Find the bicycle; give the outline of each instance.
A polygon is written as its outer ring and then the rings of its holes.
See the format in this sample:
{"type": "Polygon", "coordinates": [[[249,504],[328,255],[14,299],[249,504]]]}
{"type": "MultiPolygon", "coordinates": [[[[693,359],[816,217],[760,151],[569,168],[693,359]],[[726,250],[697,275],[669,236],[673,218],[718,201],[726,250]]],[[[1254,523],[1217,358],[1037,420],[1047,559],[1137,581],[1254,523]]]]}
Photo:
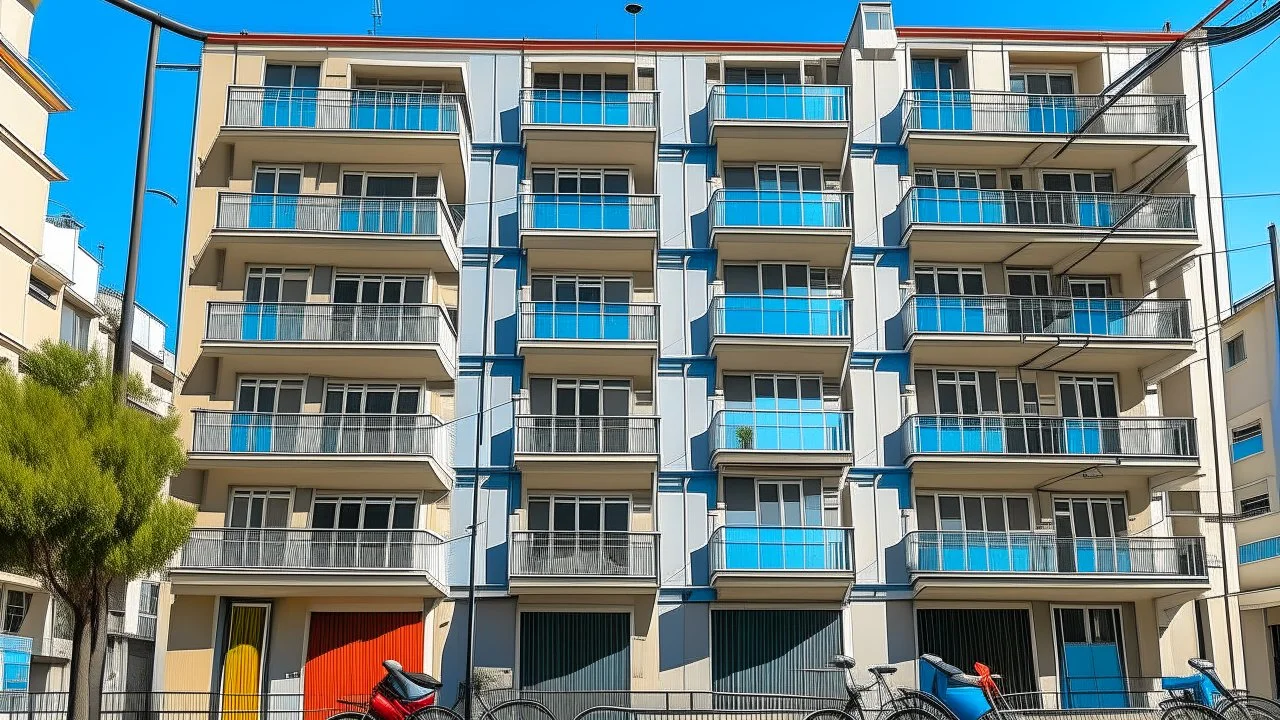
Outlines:
{"type": "Polygon", "coordinates": [[[1171,696],[1165,703],[1190,703],[1213,708],[1228,720],[1280,720],[1280,703],[1270,699],[1228,689],[1216,672],[1214,665],[1211,661],[1200,659],[1190,659],[1187,664],[1197,672],[1191,676],[1162,678],[1162,686],[1171,696]]]}
{"type": "Polygon", "coordinates": [[[886,678],[897,672],[898,668],[892,665],[877,665],[868,667],[872,680],[865,684],[859,684],[854,677],[853,670],[856,664],[854,658],[844,655],[834,655],[828,665],[842,671],[847,697],[844,707],[840,710],[830,709],[819,710],[807,716],[804,720],[887,720],[899,711],[910,710],[918,712],[909,718],[900,718],[900,720],[956,720],[947,708],[926,693],[913,689],[893,687],[886,678]],[[874,710],[863,702],[863,695],[875,688],[881,701],[878,709],[874,710]]]}
{"type": "MultiPolygon", "coordinates": [[[[397,661],[385,660],[383,666],[387,673],[374,687],[367,700],[348,698],[339,699],[338,704],[353,708],[332,715],[327,720],[465,720],[458,710],[464,707],[467,687],[465,682],[459,683],[459,694],[451,708],[435,705],[442,683],[430,675],[405,671],[397,661]]],[[[487,720],[557,720],[545,706],[535,701],[521,698],[511,699],[489,706],[478,692],[472,696],[482,710],[478,717],[487,720]]]]}

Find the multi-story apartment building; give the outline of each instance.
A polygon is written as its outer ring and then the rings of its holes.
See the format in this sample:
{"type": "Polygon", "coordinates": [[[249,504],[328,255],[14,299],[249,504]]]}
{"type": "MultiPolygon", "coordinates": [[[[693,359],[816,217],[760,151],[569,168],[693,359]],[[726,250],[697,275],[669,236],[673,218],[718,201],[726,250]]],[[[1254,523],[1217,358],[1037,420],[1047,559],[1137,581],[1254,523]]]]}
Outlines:
{"type": "Polygon", "coordinates": [[[1217,325],[1226,297],[1212,96],[1207,51],[1189,46],[1099,116],[1098,92],[1177,34],[895,28],[889,4],[861,4],[846,43],[511,41],[243,34],[210,37],[204,56],[178,369],[187,377],[177,399],[192,459],[173,492],[200,507],[200,526],[171,571],[171,596],[161,600],[161,689],[240,693],[234,701],[319,710],[369,687],[384,656],[444,677],[447,701],[464,673],[470,532],[476,536],[476,664],[508,669],[521,690],[705,690],[839,695],[839,675],[812,671],[841,651],[865,664],[909,661],[924,651],[995,666],[1011,689],[1108,693],[1132,679],[1180,673],[1187,657],[1206,654],[1238,681],[1242,640],[1233,589],[1233,528],[1203,520],[1231,505],[1217,325]]]}
{"type": "Polygon", "coordinates": [[[1223,325],[1227,430],[1231,444],[1232,482],[1235,501],[1235,522],[1238,544],[1240,606],[1248,684],[1252,690],[1273,696],[1280,692],[1280,565],[1280,500],[1277,496],[1276,416],[1273,409],[1280,407],[1280,365],[1275,287],[1274,283],[1238,301],[1223,325]]]}

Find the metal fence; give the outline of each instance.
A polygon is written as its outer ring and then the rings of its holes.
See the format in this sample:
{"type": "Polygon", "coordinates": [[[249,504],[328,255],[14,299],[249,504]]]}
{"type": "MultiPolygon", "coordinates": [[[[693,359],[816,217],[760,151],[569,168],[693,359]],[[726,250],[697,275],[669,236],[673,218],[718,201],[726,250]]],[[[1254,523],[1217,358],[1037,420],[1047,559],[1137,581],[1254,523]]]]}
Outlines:
{"type": "Polygon", "coordinates": [[[849,338],[848,308],[850,300],[840,297],[808,297],[756,295],[717,295],[711,301],[712,335],[768,336],[830,338],[849,338]]]}
{"type": "MultiPolygon", "coordinates": [[[[1034,691],[1002,694],[999,698],[1000,712],[1018,720],[1060,720],[1067,717],[1089,720],[1154,720],[1158,718],[1182,718],[1179,713],[1165,714],[1160,705],[1170,702],[1170,695],[1162,687],[1163,678],[1113,676],[1100,675],[1063,678],[1059,680],[1067,685],[1065,691],[1034,691]]],[[[1189,716],[1196,718],[1213,717],[1202,710],[1189,716]]]]}
{"type": "Polygon", "coordinates": [[[1189,195],[1161,195],[963,188],[912,187],[900,205],[904,230],[918,224],[1015,226],[1024,227],[1057,227],[1111,229],[1123,231],[1190,231],[1195,229],[1194,197],[1189,195]]]}
{"type": "Polygon", "coordinates": [[[907,534],[906,541],[908,567],[912,572],[1110,574],[1180,576],[1201,578],[1206,576],[1205,546],[1203,537],[1132,537],[1060,538],[1052,534],[1027,532],[918,531],[907,534]]]}
{"type": "MultiPolygon", "coordinates": [[[[576,720],[582,713],[590,712],[583,720],[628,720],[640,716],[669,717],[673,720],[723,720],[728,714],[749,713],[752,720],[801,720],[808,714],[819,709],[838,709],[844,707],[846,699],[816,696],[686,691],[556,691],[517,689],[486,691],[481,696],[488,708],[506,700],[521,699],[536,701],[549,709],[557,720],[576,720]]],[[[494,720],[509,720],[500,716],[494,720]]]]}
{"type": "Polygon", "coordinates": [[[627,231],[656,230],[658,226],[658,195],[597,194],[523,193],[520,197],[520,230],[562,230],[627,231]]]}
{"type": "Polygon", "coordinates": [[[192,452],[215,453],[337,455],[434,456],[442,465],[451,466],[455,427],[431,415],[287,413],[263,413],[196,409],[192,452]]]}
{"type": "Polygon", "coordinates": [[[516,452],[535,454],[655,454],[657,450],[657,438],[658,418],[653,416],[582,416],[516,415],[516,452]]]}
{"type": "Polygon", "coordinates": [[[653,91],[593,90],[568,90],[523,88],[520,95],[521,123],[526,126],[547,125],[651,129],[656,127],[658,93],[653,91]]]}
{"type": "Polygon", "coordinates": [[[1110,98],[1102,96],[1086,95],[1037,95],[1007,92],[952,89],[948,90],[907,90],[902,99],[904,129],[910,130],[937,131],[960,131],[1017,134],[1064,134],[1081,132],[1090,135],[1132,136],[1187,134],[1185,96],[1161,95],[1125,95],[1086,127],[1083,123],[1110,98]]]}
{"type": "Polygon", "coordinates": [[[607,342],[653,342],[657,340],[658,327],[657,304],[645,303],[526,301],[520,303],[520,340],[602,341],[607,342]]]}
{"type": "Polygon", "coordinates": [[[723,571],[740,572],[814,571],[819,572],[853,572],[853,528],[810,526],[727,525],[715,528],[709,542],[711,551],[710,564],[712,573],[723,571]]]}
{"type": "Polygon", "coordinates": [[[446,236],[452,241],[456,236],[456,223],[440,198],[392,198],[221,192],[218,196],[216,227],[222,229],[276,230],[382,234],[412,236],[446,236]]]}
{"type": "Polygon", "coordinates": [[[905,450],[908,455],[967,454],[1082,456],[1121,456],[1190,459],[1198,456],[1194,419],[1147,417],[1098,418],[1002,415],[961,416],[943,415],[913,415],[907,419],[904,429],[905,450]]]}
{"type": "Polygon", "coordinates": [[[184,569],[259,570],[309,570],[313,571],[380,570],[420,571],[438,580],[443,578],[442,539],[436,534],[423,530],[352,530],[261,528],[197,528],[192,530],[176,566],[184,569]]]}
{"type": "Polygon", "coordinates": [[[848,121],[848,87],[840,85],[808,85],[792,84],[776,85],[754,84],[723,84],[712,87],[709,108],[711,121],[810,122],[839,123],[848,121]]]}
{"type": "Polygon", "coordinates": [[[210,302],[207,307],[205,339],[219,341],[344,343],[348,342],[442,344],[452,351],[456,341],[445,312],[440,306],[423,304],[288,303],[210,302]]]}
{"type": "Polygon", "coordinates": [[[852,411],[841,411],[818,409],[791,410],[749,409],[728,409],[717,411],[712,420],[713,449],[721,450],[804,452],[850,452],[850,430],[852,423],[852,411]]]}
{"type": "Polygon", "coordinates": [[[467,128],[465,95],[458,93],[438,93],[365,89],[295,87],[230,86],[228,90],[226,120],[227,127],[296,128],[314,128],[318,129],[458,133],[467,128]]]}
{"type": "Polygon", "coordinates": [[[1083,335],[1130,339],[1161,340],[1190,340],[1190,302],[1185,299],[1142,299],[1047,297],[915,295],[906,300],[901,316],[905,335],[936,333],[979,334],[1012,334],[1083,335]]]}
{"type": "Polygon", "coordinates": [[[652,532],[607,531],[513,531],[511,535],[510,575],[514,577],[586,577],[656,579],[656,556],[657,534],[652,532]]]}
{"type": "Polygon", "coordinates": [[[720,189],[715,192],[711,200],[712,228],[770,228],[850,230],[852,193],[836,191],[798,191],[737,189],[720,189]]]}

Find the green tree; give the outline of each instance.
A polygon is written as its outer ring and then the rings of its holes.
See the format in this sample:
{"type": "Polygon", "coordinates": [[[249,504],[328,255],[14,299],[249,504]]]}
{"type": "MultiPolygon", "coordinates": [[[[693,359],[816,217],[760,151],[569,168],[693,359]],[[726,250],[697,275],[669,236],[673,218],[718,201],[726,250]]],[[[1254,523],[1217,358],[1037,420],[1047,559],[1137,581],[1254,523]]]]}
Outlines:
{"type": "MultiPolygon", "coordinates": [[[[69,720],[93,720],[99,714],[105,656],[109,586],[162,569],[186,541],[195,516],[193,507],[159,495],[165,481],[183,468],[186,458],[175,435],[177,416],[162,418],[114,401],[115,382],[102,356],[63,344],[45,343],[21,359],[21,377],[9,369],[0,370],[0,566],[39,579],[54,596],[68,607],[73,623],[69,720]]],[[[140,377],[128,378],[130,394],[146,394],[140,377]]]]}

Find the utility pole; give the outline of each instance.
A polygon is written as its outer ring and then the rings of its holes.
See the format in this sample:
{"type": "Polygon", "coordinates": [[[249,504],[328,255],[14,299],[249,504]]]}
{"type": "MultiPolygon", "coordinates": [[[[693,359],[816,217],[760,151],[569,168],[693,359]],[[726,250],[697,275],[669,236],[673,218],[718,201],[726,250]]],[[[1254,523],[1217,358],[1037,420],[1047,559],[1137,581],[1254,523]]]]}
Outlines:
{"type": "Polygon", "coordinates": [[[1273,303],[1275,310],[1277,329],[1277,337],[1280,337],[1280,238],[1277,233],[1277,227],[1274,222],[1268,225],[1268,232],[1273,274],[1272,292],[1274,296],[1273,303]]]}

